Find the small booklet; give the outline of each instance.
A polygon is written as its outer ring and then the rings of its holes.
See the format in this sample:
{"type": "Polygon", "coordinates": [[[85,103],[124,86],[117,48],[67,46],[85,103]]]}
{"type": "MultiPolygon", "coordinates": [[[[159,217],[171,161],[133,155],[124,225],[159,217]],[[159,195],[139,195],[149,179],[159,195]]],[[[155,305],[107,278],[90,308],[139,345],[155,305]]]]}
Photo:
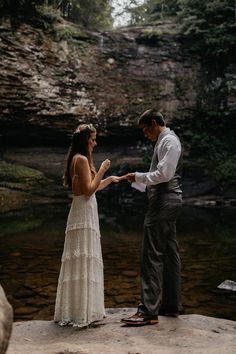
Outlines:
{"type": "Polygon", "coordinates": [[[133,182],[131,185],[132,187],[140,191],[141,192],[145,192],[146,188],[146,184],[139,182],[133,182]]]}

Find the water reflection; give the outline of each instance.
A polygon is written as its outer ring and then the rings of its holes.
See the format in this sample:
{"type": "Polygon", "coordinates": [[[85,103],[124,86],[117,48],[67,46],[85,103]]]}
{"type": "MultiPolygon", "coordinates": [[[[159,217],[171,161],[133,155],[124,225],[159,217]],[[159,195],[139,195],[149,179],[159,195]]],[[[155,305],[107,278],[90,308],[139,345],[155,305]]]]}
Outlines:
{"type": "MultiPolygon", "coordinates": [[[[15,311],[15,320],[41,319],[50,320],[53,316],[57,282],[64,239],[64,231],[69,205],[49,205],[41,207],[0,216],[1,221],[0,240],[1,271],[0,280],[15,311]]],[[[217,289],[217,285],[226,279],[235,280],[236,250],[236,239],[235,235],[236,225],[233,216],[235,210],[223,208],[219,209],[208,209],[193,207],[184,207],[178,226],[179,243],[182,261],[183,301],[185,313],[194,313],[236,320],[236,293],[217,289]]],[[[142,237],[143,212],[138,215],[132,210],[121,210],[115,215],[110,216],[100,208],[103,255],[105,270],[105,297],[106,307],[117,307],[130,306],[135,307],[139,300],[139,285],[140,249],[142,237]]]]}

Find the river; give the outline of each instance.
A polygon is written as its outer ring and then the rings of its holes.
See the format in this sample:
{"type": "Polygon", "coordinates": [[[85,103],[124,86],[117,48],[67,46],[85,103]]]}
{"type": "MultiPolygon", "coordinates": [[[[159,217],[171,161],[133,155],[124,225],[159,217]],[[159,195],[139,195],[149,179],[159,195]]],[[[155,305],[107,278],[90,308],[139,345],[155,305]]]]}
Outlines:
{"type": "MultiPolygon", "coordinates": [[[[15,321],[37,319],[49,320],[53,318],[57,281],[60,265],[60,259],[63,249],[65,225],[70,203],[60,203],[37,206],[3,214],[0,214],[1,227],[0,232],[0,265],[1,269],[0,282],[4,288],[10,301],[14,305],[15,321]]],[[[227,279],[236,281],[236,233],[235,208],[229,207],[200,207],[184,206],[177,226],[179,243],[182,262],[182,282],[183,306],[185,314],[193,313],[229,319],[236,320],[236,292],[221,290],[217,288],[220,283],[227,279]]],[[[144,210],[139,213],[128,206],[124,200],[124,206],[115,211],[108,211],[100,202],[99,207],[104,264],[105,286],[105,307],[135,307],[139,300],[139,283],[140,249],[142,237],[142,226],[144,210]]]]}

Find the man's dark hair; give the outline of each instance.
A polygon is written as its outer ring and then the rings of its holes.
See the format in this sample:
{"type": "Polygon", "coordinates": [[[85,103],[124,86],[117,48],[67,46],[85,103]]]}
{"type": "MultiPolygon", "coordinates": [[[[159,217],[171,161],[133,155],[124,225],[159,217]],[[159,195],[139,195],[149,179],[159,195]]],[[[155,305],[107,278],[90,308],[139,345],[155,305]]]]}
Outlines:
{"type": "Polygon", "coordinates": [[[139,127],[141,124],[150,125],[151,125],[153,119],[154,120],[156,121],[158,125],[163,126],[167,125],[166,124],[163,116],[159,111],[152,109],[148,109],[150,110],[147,110],[139,117],[138,122],[139,127]]]}

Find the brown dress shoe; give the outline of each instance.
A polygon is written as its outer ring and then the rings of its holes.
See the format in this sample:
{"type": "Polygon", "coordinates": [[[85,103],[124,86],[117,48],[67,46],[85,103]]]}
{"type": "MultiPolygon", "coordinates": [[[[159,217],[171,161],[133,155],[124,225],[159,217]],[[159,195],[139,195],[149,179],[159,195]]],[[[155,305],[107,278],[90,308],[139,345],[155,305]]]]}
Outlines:
{"type": "Polygon", "coordinates": [[[121,321],[125,324],[129,325],[138,326],[149,325],[156,324],[160,321],[158,321],[158,316],[156,315],[149,315],[141,312],[137,312],[137,313],[129,317],[125,318],[124,317],[121,321]]]}

